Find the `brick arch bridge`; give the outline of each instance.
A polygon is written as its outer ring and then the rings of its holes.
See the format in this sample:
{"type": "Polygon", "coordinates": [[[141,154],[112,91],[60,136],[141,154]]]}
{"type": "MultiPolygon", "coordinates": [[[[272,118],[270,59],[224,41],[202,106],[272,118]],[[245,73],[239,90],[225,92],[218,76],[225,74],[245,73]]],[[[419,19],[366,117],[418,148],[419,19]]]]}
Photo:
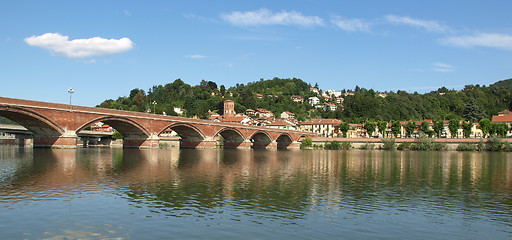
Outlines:
{"type": "Polygon", "coordinates": [[[218,136],[222,136],[225,148],[298,148],[300,139],[307,136],[316,138],[316,134],[303,132],[226,123],[222,123],[205,120],[160,115],[100,108],[96,108],[18,99],[0,97],[0,115],[14,121],[30,130],[34,137],[34,147],[73,148],[77,147],[77,133],[94,123],[100,121],[112,126],[124,136],[124,147],[143,148],[158,148],[160,143],[167,140],[162,134],[170,130],[175,131],[181,138],[179,146],[193,148],[215,148],[218,136]]]}

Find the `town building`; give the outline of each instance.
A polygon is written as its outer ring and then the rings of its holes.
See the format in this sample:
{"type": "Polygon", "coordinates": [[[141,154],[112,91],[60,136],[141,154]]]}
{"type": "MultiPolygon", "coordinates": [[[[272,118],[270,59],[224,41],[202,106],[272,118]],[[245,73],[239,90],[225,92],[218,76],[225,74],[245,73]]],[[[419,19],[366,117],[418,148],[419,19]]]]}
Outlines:
{"type": "Polygon", "coordinates": [[[337,127],[341,124],[341,120],[335,119],[312,119],[314,120],[304,121],[299,123],[299,129],[303,131],[312,132],[316,133],[323,137],[336,137],[338,136],[337,127]]]}
{"type": "Polygon", "coordinates": [[[324,107],[324,110],[327,111],[334,111],[338,108],[337,107],[334,103],[326,103],[324,107]]]}
{"type": "Polygon", "coordinates": [[[260,108],[256,109],[255,114],[256,115],[258,115],[260,117],[264,117],[269,118],[273,117],[273,113],[265,109],[260,108]]]}
{"type": "Polygon", "coordinates": [[[224,111],[223,115],[225,119],[226,118],[233,117],[235,115],[234,106],[234,101],[230,100],[226,100],[225,102],[224,100],[224,111]]]}
{"type": "Polygon", "coordinates": [[[328,89],[330,90],[327,90],[327,94],[330,96],[334,96],[336,98],[341,96],[342,95],[342,91],[332,90],[328,89]]]}
{"type": "Polygon", "coordinates": [[[294,119],[295,119],[295,114],[287,111],[283,111],[285,112],[281,113],[280,117],[283,119],[289,119],[287,120],[294,119]]]}
{"type": "Polygon", "coordinates": [[[246,115],[250,116],[254,116],[255,114],[255,110],[251,109],[247,109],[246,111],[246,115]]]}
{"type": "Polygon", "coordinates": [[[309,97],[309,98],[308,100],[310,105],[312,106],[316,105],[320,103],[320,101],[318,97],[309,97]]]}
{"type": "Polygon", "coordinates": [[[266,126],[270,128],[282,129],[291,130],[295,130],[297,129],[297,125],[294,123],[290,121],[278,119],[274,122],[267,125],[266,126]]]}
{"type": "Polygon", "coordinates": [[[294,102],[303,103],[304,99],[302,96],[300,96],[292,95],[291,97],[294,102]]]}

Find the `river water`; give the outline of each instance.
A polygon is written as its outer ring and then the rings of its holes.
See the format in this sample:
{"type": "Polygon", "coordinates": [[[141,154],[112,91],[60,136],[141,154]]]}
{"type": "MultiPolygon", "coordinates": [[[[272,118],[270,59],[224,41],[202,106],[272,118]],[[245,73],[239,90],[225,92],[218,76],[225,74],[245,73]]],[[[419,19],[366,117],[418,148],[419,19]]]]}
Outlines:
{"type": "Polygon", "coordinates": [[[177,150],[91,149],[62,150],[30,149],[2,146],[0,150],[0,239],[512,239],[512,153],[377,151],[336,151],[314,150],[307,151],[247,150],[177,150]]]}

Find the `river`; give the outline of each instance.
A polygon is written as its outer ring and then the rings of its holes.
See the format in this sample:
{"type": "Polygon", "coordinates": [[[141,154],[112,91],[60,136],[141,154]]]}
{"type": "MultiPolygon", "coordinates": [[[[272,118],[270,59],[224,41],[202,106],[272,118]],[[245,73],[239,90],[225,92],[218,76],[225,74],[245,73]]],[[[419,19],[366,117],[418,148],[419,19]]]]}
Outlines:
{"type": "Polygon", "coordinates": [[[5,239],[512,239],[512,154],[500,152],[432,152],[361,150],[338,151],[316,150],[300,151],[256,150],[178,150],[93,149],[55,150],[0,146],[0,238],[5,239]]]}

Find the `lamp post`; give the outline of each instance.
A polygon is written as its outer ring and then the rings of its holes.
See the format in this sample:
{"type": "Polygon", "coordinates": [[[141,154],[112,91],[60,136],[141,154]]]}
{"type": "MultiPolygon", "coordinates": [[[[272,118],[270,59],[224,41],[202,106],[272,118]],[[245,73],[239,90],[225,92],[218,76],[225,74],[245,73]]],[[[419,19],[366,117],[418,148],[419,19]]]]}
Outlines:
{"type": "Polygon", "coordinates": [[[72,101],[71,103],[72,95],[75,91],[74,91],[71,87],[67,90],[70,95],[70,103],[69,104],[71,109],[72,101]]]}
{"type": "Polygon", "coordinates": [[[157,102],[155,101],[153,101],[152,104],[154,105],[154,109],[153,113],[156,114],[156,106],[157,102]]]}

